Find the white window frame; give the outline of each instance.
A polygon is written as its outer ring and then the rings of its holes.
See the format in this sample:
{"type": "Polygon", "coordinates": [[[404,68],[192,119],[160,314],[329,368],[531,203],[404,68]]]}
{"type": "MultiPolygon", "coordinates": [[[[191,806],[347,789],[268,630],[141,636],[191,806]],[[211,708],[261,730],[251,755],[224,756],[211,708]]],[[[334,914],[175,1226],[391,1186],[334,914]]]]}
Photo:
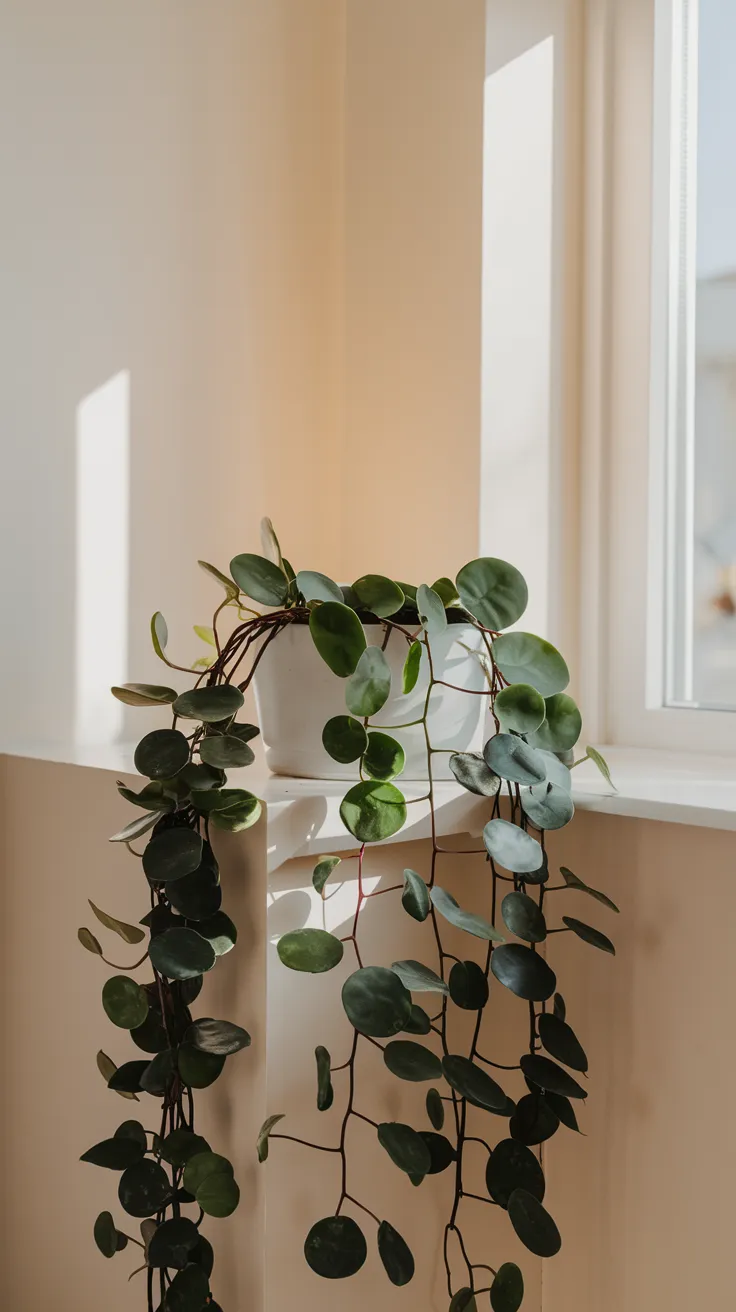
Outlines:
{"type": "Polygon", "coordinates": [[[736,712],[666,705],[665,628],[673,609],[667,598],[667,551],[672,549],[671,463],[679,423],[688,422],[688,405],[673,395],[681,360],[693,357],[686,349],[692,321],[683,266],[687,271],[692,225],[681,221],[682,163],[688,158],[680,137],[684,32],[697,15],[697,0],[588,0],[586,44],[586,98],[583,202],[585,230],[582,354],[581,497],[583,546],[580,563],[581,632],[580,691],[589,731],[597,740],[624,746],[736,754],[736,712]]]}

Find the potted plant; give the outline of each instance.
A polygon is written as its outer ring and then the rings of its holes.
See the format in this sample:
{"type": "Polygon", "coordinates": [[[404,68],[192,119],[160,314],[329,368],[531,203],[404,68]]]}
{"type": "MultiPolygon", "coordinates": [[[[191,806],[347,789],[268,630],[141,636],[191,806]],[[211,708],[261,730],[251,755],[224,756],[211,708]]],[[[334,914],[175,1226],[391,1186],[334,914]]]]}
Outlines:
{"type": "MultiPolygon", "coordinates": [[[[357,894],[352,932],[343,938],[310,927],[282,935],[277,948],[283,965],[305,974],[330,972],[352,953],[354,968],[341,985],[341,999],[352,1032],[348,1058],[335,1066],[324,1043],[315,1048],[317,1107],[336,1118],[329,1143],[310,1145],[340,1161],[329,1211],[309,1229],[303,1252],[312,1270],[329,1280],[357,1275],[365,1260],[369,1225],[390,1282],[409,1284],[415,1263],[396,1218],[379,1218],[348,1182],[350,1138],[355,1122],[356,1056],[362,1043],[380,1046],[387,1077],[427,1086],[421,1124],[374,1123],[377,1144],[417,1187],[429,1188],[428,1177],[452,1168],[455,1185],[443,1241],[450,1312],[474,1312],[479,1295],[489,1294],[493,1312],[515,1312],[523,1303],[523,1273],[512,1262],[471,1261],[463,1239],[464,1173],[471,1145],[486,1144],[487,1203],[505,1209],[521,1242],[539,1256],[553,1256],[562,1241],[543,1200],[545,1181],[535,1148],[562,1126],[578,1128],[573,1104],[587,1096],[577,1076],[588,1068],[584,1049],[567,1020],[554,970],[541,951],[549,933],[570,932],[610,954],[614,945],[600,930],[570,915],[550,925],[551,895],[575,889],[616,910],[612,901],[565,868],[552,884],[544,834],[567,824],[574,814],[569,777],[582,717],[566,689],[568,669],[559,651],[535,635],[512,630],[526,609],[527,586],[515,567],[492,557],[471,562],[452,580],[414,586],[370,574],[343,588],[321,573],[292,570],[266,520],[264,555],[242,554],[231,562],[230,575],[200,561],[225,592],[205,637],[212,651],[189,691],[135,684],[112,690],[125,703],[173,708],[173,727],[148,733],[136,749],[136,766],[148,781],[138,794],[119,784],[122,795],[144,812],[114,838],[128,844],[150,832],[142,857],[151,907],[143,918],[153,982],[143,986],[117,975],[102,990],[106,1011],[149,1056],[115,1070],[102,1055],[97,1059],[110,1086],[129,1098],[147,1092],[162,1102],[161,1132],[148,1136],[138,1122],[127,1122],[84,1159],[121,1170],[119,1198],[124,1211],[141,1218],[149,1312],[197,1312],[211,1301],[212,1252],[196,1217],[229,1215],[239,1197],[231,1165],[193,1132],[193,1091],[216,1080],[229,1056],[248,1045],[247,1033],[225,1021],[195,1020],[190,1010],[206,973],[235,941],[235,928],[223,913],[213,840],[218,829],[243,830],[257,820],[261,804],[245,789],[227,787],[226,770],[251,764],[256,727],[237,721],[249,685],[255,683],[261,728],[275,767],[353,775],[341,806],[342,820],[356,844],[357,894]],[[360,953],[360,922],[368,897],[364,877],[371,845],[397,834],[408,809],[397,778],[426,777],[433,832],[425,871],[406,870],[394,897],[397,914],[427,925],[427,959],[369,964],[360,953]],[[434,785],[448,771],[461,787],[488,801],[482,848],[489,866],[483,908],[461,907],[443,886],[444,853],[436,839],[434,785]],[[483,1054],[491,977],[520,1000],[520,1061],[527,1091],[517,1103],[509,1097],[495,1059],[483,1054]],[[465,1051],[453,1045],[452,1008],[474,1017],[472,1040],[465,1051]],[[448,926],[469,936],[467,960],[451,956],[442,940],[448,926]],[[318,754],[305,734],[315,735],[314,715],[306,722],[306,704],[320,720],[318,754]],[[476,1118],[491,1118],[483,1135],[469,1134],[476,1118]]],[[[110,1257],[132,1239],[104,1212],[94,1227],[99,1248],[110,1257]]],[[[273,1139],[302,1139],[275,1128],[283,1117],[275,1113],[263,1124],[256,1150],[264,1162],[273,1139]]],[[[153,646],[167,666],[192,673],[170,660],[163,616],[152,618],[153,646]]],[[[314,867],[313,886],[321,893],[341,859],[327,856],[314,867]]],[[[143,932],[93,908],[103,923],[133,943],[143,932]]],[[[86,928],[79,933],[86,948],[102,956],[98,940],[86,928]]],[[[587,749],[605,774],[605,761],[587,749]]]]}

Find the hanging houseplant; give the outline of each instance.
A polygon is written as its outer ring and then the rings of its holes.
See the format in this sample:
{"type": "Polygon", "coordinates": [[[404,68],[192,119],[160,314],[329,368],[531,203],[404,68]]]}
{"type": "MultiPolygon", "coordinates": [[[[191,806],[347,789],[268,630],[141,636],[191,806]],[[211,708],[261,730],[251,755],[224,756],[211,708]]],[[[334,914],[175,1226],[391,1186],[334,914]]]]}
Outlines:
{"type": "MultiPolygon", "coordinates": [[[[424,1124],[373,1123],[378,1146],[417,1187],[450,1167],[456,1184],[442,1239],[450,1312],[474,1312],[485,1294],[495,1312],[515,1312],[524,1300],[522,1271],[488,1253],[473,1263],[462,1237],[464,1174],[469,1151],[485,1144],[487,1203],[505,1210],[522,1244],[541,1257],[553,1256],[562,1240],[544,1201],[545,1178],[536,1148],[562,1125],[577,1129],[574,1104],[587,1096],[577,1077],[588,1069],[585,1053],[567,1018],[554,971],[542,952],[548,933],[572,932],[596,948],[613,953],[613,943],[598,929],[569,915],[549,926],[551,894],[575,888],[615,911],[614,903],[564,867],[553,886],[544,843],[546,832],[572,820],[570,773],[582,718],[566,689],[569,673],[560,652],[536,635],[507,630],[523,616],[527,586],[514,566],[490,557],[468,563],[456,577],[417,587],[369,574],[344,589],[319,572],[293,572],[266,520],[263,556],[244,554],[231,561],[231,577],[200,561],[226,591],[209,630],[199,630],[213,649],[193,689],[179,695],[172,689],[139,684],[113,690],[125,703],[173,707],[174,727],[148,733],[136,749],[136,768],[149,780],[139,794],[119,785],[121,794],[145,812],[114,838],[127,844],[151,831],[142,858],[151,905],[144,919],[154,983],[142,986],[122,975],[105,984],[102,1001],[111,1019],[153,1056],[115,1069],[103,1053],[97,1059],[110,1087],[130,1098],[149,1093],[162,1103],[161,1130],[151,1135],[138,1121],[127,1122],[83,1159],[121,1171],[119,1201],[141,1224],[149,1312],[197,1312],[211,1307],[212,1249],[199,1230],[203,1216],[229,1215],[239,1200],[232,1167],[193,1131],[193,1090],[212,1082],[249,1037],[227,1021],[193,1020],[190,1010],[208,970],[235,941],[235,928],[222,911],[212,838],[217,829],[243,830],[257,820],[261,805],[249,791],[227,787],[226,770],[251,764],[254,726],[237,722],[245,691],[255,679],[263,733],[274,765],[284,770],[291,752],[303,774],[325,761],[330,775],[354,771],[341,806],[342,821],[356,842],[357,894],[352,931],[342,939],[322,929],[299,929],[278,940],[280,960],[293,971],[324,974],[352,953],[355,968],[342,985],[340,998],[352,1032],[347,1059],[334,1064],[324,1044],[315,1048],[317,1106],[337,1118],[330,1143],[308,1145],[339,1160],[326,1213],[307,1234],[303,1254],[312,1270],[329,1280],[357,1275],[367,1256],[366,1226],[371,1225],[387,1277],[397,1287],[410,1283],[416,1263],[396,1223],[375,1216],[349,1175],[350,1136],[356,1117],[356,1055],[363,1042],[381,1047],[386,1077],[427,1085],[424,1124]],[[409,806],[396,781],[403,774],[426,778],[432,837],[426,871],[407,870],[394,892],[398,913],[428,926],[426,961],[365,962],[360,945],[367,853],[403,828],[409,806]],[[487,800],[488,816],[482,836],[489,874],[481,911],[461,907],[443,886],[443,854],[436,839],[434,783],[448,771],[464,789],[487,800]],[[483,1053],[491,976],[520,1001],[520,1058],[527,1091],[517,1103],[505,1092],[497,1062],[483,1053]],[[329,710],[314,757],[313,728],[289,717],[296,745],[284,739],[282,710],[295,702],[329,710]],[[455,960],[442,944],[448,924],[484,946],[483,962],[455,960]],[[475,1015],[472,1040],[464,1051],[454,1044],[453,1012],[475,1015]],[[469,1119],[491,1117],[483,1139],[469,1133],[469,1119]],[[434,1019],[414,999],[434,994],[434,1019]],[[235,611],[239,621],[225,637],[223,620],[235,611]]],[[[109,1257],[131,1240],[105,1212],[94,1226],[98,1246],[109,1257]]],[[[281,1132],[279,1114],[268,1117],[258,1137],[257,1156],[265,1162],[272,1139],[303,1139],[281,1132]]],[[[326,856],[314,867],[313,886],[321,893],[341,859],[326,856]]],[[[153,647],[168,666],[166,625],[159,613],[152,620],[153,647]]],[[[97,917],[131,943],[143,934],[95,909],[97,917]]],[[[85,947],[101,956],[99,941],[86,928],[79,933],[85,947]]],[[[591,747],[586,753],[609,778],[604,760],[591,747]]]]}

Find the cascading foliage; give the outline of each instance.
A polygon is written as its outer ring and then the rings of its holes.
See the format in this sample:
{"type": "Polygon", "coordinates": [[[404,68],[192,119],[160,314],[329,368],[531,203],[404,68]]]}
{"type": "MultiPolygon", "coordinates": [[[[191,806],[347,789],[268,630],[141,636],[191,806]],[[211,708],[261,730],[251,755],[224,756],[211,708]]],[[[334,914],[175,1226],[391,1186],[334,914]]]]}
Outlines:
{"type": "MultiPolygon", "coordinates": [[[[608,953],[614,946],[601,931],[569,915],[549,928],[549,893],[574,889],[617,911],[611,900],[562,867],[562,883],[552,886],[543,837],[573,816],[569,771],[582,720],[567,687],[568,668],[557,650],[533,634],[502,631],[519,621],[527,603],[527,586],[515,567],[493,558],[472,561],[456,577],[417,587],[370,574],[343,589],[322,573],[292,570],[266,520],[263,556],[244,554],[231,561],[231,577],[200,561],[226,592],[209,629],[196,627],[212,652],[189,669],[170,662],[165,621],[159,613],[152,620],[153,648],[170,668],[199,675],[189,691],[136,683],[112,690],[127,705],[173,708],[173,727],[149,732],[136,748],[135,766],[148,782],[138,793],[119,783],[120,795],[144,812],[113,837],[142,861],[149,906],[138,928],[91,906],[100,923],[133,946],[149,938],[145,956],[103,985],[104,1010],[146,1056],[117,1066],[101,1051],[97,1063],[109,1087],[126,1099],[156,1098],[162,1114],[154,1128],[130,1119],[82,1158],[120,1173],[118,1196],[123,1211],[141,1220],[139,1239],[121,1229],[108,1211],[93,1226],[97,1246],[109,1258],[132,1242],[141,1246],[149,1312],[218,1312],[209,1287],[215,1255],[201,1231],[203,1219],[232,1214],[240,1198],[232,1165],[195,1131],[194,1092],[218,1079],[229,1056],[250,1044],[246,1031],[229,1022],[191,1016],[205,975],[236,942],[236,928],[222,910],[215,831],[239,832],[257,821],[261,803],[246,790],[227,787],[226,770],[252,764],[255,727],[236,719],[267,646],[290,624],[308,624],[317,651],[345,687],[346,712],[325,724],[322,743],[333,760],[355,764],[357,779],[340,805],[342,820],[357,846],[357,895],[352,931],[343,938],[310,927],[283,935],[277,949],[286,967],[311,974],[330,971],[351,951],[357,967],[342,984],[342,1004],[352,1030],[346,1058],[335,1065],[326,1046],[315,1048],[317,1106],[336,1120],[330,1143],[306,1145],[337,1158],[330,1212],[310,1228],[303,1251],[311,1270],[330,1280],[356,1275],[367,1259],[366,1227],[372,1226],[388,1280],[401,1287],[414,1277],[414,1258],[398,1227],[373,1213],[349,1173],[350,1136],[357,1119],[370,1122],[380,1147],[417,1188],[430,1176],[451,1170],[453,1185],[443,1242],[450,1312],[475,1312],[479,1296],[489,1294],[493,1312],[516,1312],[524,1297],[519,1266],[468,1253],[463,1234],[463,1208],[478,1202],[505,1209],[519,1238],[535,1255],[552,1256],[560,1247],[559,1231],[543,1203],[545,1183],[538,1147],[562,1126],[578,1129],[573,1102],[587,1095],[575,1075],[587,1071],[587,1056],[567,1020],[552,968],[539,949],[550,933],[570,932],[608,953]],[[489,871],[483,914],[460,906],[443,885],[443,864],[464,859],[437,844],[430,713],[432,695],[442,678],[431,645],[449,624],[472,625],[482,637],[487,691],[462,691],[487,700],[489,736],[482,754],[448,752],[451,770],[462,787],[488,801],[483,840],[489,871]],[[404,769],[404,749],[393,735],[371,725],[393,692],[385,649],[391,638],[406,645],[401,692],[408,695],[427,674],[423,713],[417,721],[426,741],[432,843],[426,871],[407,870],[395,892],[402,913],[427,926],[427,960],[365,964],[360,949],[360,917],[370,897],[364,886],[368,848],[400,831],[409,805],[394,781],[404,769]],[[362,1043],[378,1047],[389,1076],[429,1087],[420,1124],[378,1123],[356,1110],[356,1057],[362,1043]],[[519,1062],[506,1069],[485,1054],[491,977],[522,1001],[519,1062]],[[485,945],[482,962],[457,959],[442,944],[447,924],[485,945]],[[470,1196],[465,1184],[469,1153],[485,1153],[487,1197],[470,1196]],[[529,1090],[516,1104],[489,1070],[521,1070],[529,1090]],[[472,1041],[462,1047],[453,1021],[461,1013],[472,1021],[472,1041]],[[141,985],[127,972],[148,966],[154,979],[141,985]],[[436,995],[428,1011],[413,1000],[416,994],[436,995]],[[151,833],[141,854],[132,844],[151,833]]],[[[273,1114],[263,1125],[256,1144],[259,1161],[267,1160],[271,1139],[306,1140],[274,1130],[283,1117],[273,1114]]],[[[321,893],[341,859],[330,855],[314,867],[313,886],[321,893]]],[[[86,927],[78,932],[82,945],[108,963],[98,939],[86,927]]],[[[587,754],[610,780],[601,755],[588,747],[587,754]]]]}

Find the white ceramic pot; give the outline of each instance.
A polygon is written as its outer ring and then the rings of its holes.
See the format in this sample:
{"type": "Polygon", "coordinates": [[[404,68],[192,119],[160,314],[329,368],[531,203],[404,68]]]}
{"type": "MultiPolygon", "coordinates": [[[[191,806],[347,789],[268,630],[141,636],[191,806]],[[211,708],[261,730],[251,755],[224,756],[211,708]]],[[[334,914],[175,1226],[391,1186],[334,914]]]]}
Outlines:
{"type": "MultiPolygon", "coordinates": [[[[322,731],[329,718],[346,713],[345,681],[334,675],[319,655],[306,625],[291,624],[270,643],[257,667],[254,684],[258,716],[267,765],[277,775],[327,779],[358,779],[358,762],[345,766],[334,761],[322,747],[322,731]]],[[[482,637],[471,624],[450,625],[442,636],[431,639],[435,677],[470,691],[473,695],[436,685],[431,693],[428,722],[431,747],[459,751],[479,751],[491,729],[487,698],[478,694],[486,687],[484,673],[477,659],[460,644],[482,651],[482,637]]],[[[421,724],[406,728],[392,727],[422,717],[429,679],[427,656],[423,650],[419,678],[412,693],[402,694],[402,670],[408,648],[403,636],[393,631],[385,652],[392,672],[392,692],[384,707],[371,723],[371,727],[388,729],[401,743],[406,753],[405,779],[427,779],[427,759],[425,735],[421,724]]],[[[452,778],[446,753],[433,756],[433,778],[452,778]]],[[[383,640],[383,629],[376,624],[364,626],[369,645],[383,640]]]]}

